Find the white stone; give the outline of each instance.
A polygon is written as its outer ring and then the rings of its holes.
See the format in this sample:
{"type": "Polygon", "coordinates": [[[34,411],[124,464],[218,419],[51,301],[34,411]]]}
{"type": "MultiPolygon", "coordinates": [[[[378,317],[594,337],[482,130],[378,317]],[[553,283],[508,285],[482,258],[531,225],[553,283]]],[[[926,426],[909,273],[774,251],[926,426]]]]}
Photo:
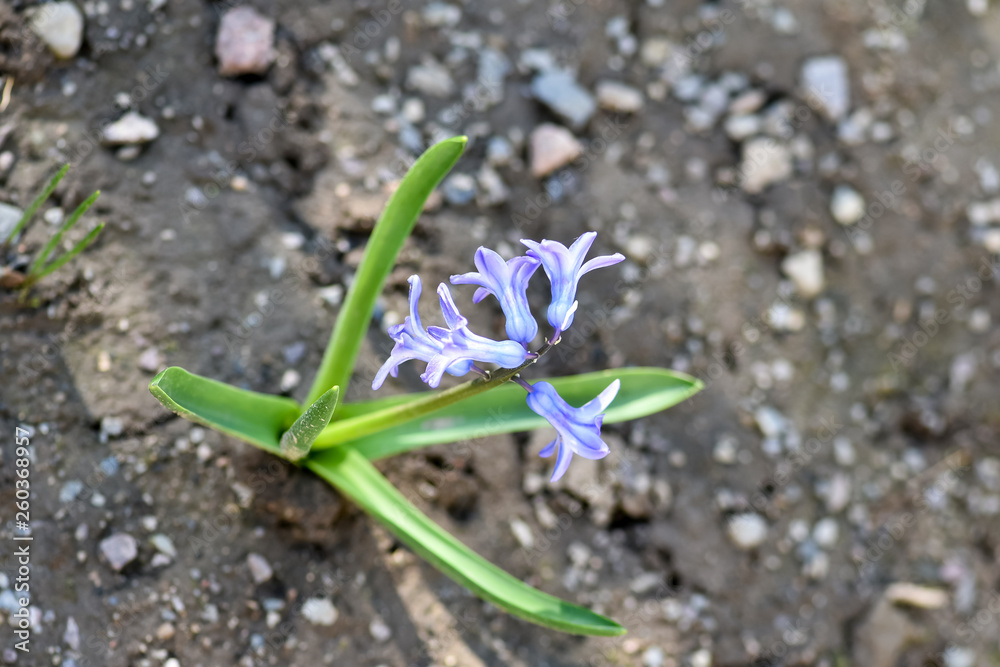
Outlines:
{"type": "Polygon", "coordinates": [[[663,667],[665,660],[665,654],[662,648],[658,646],[651,646],[643,653],[642,660],[643,667],[663,667]]]}
{"type": "Polygon", "coordinates": [[[510,523],[511,530],[515,538],[522,548],[527,549],[531,549],[534,545],[534,538],[530,527],[523,521],[519,519],[513,519],[510,523]]]}
{"type": "Polygon", "coordinates": [[[305,601],[302,608],[302,614],[312,625],[331,626],[336,622],[339,613],[330,600],[323,598],[312,598],[305,601]]]}
{"type": "Polygon", "coordinates": [[[247,564],[253,579],[256,584],[261,584],[271,579],[273,575],[273,569],[267,560],[262,556],[256,553],[250,553],[247,557],[247,564]]]}
{"type": "Polygon", "coordinates": [[[811,298],[821,293],[825,286],[822,254],[817,250],[805,250],[786,256],[781,265],[781,269],[793,282],[798,293],[805,298],[811,298]]]}
{"type": "Polygon", "coordinates": [[[946,606],[948,602],[948,595],[946,590],[905,582],[897,582],[890,585],[886,590],[885,595],[888,600],[896,604],[910,606],[925,609],[940,609],[946,606]]]}
{"type": "Polygon", "coordinates": [[[768,528],[765,518],[755,513],[744,513],[733,516],[727,524],[727,534],[736,546],[746,551],[762,545],[767,536],[768,528]]]}
{"type": "Polygon", "coordinates": [[[301,380],[300,374],[294,369],[287,369],[283,374],[280,380],[280,384],[279,384],[281,392],[288,392],[298,386],[301,380]]]}
{"type": "Polygon", "coordinates": [[[817,522],[813,529],[813,538],[819,546],[826,548],[830,548],[836,545],[839,538],[839,527],[836,520],[831,517],[826,517],[817,522]]]}
{"type": "Polygon", "coordinates": [[[407,87],[433,97],[445,98],[451,96],[455,90],[455,83],[447,68],[436,60],[428,56],[424,58],[421,64],[411,67],[407,73],[406,82],[407,87]]]}
{"type": "Polygon", "coordinates": [[[846,63],[840,56],[823,56],[808,59],[803,65],[801,75],[802,86],[808,103],[817,107],[830,120],[836,122],[843,118],[850,108],[850,88],[846,63]]]}
{"type": "Polygon", "coordinates": [[[848,186],[840,185],[835,188],[831,198],[831,213],[834,219],[841,225],[851,225],[857,222],[865,215],[865,200],[857,191],[848,186]]]}
{"type": "Polygon", "coordinates": [[[176,558],[177,554],[177,550],[172,541],[167,535],[161,534],[155,534],[150,537],[150,542],[156,550],[172,559],[176,558]]]}
{"type": "Polygon", "coordinates": [[[743,145],[742,160],[740,167],[740,185],[747,193],[754,194],[761,192],[770,185],[788,178],[792,173],[792,157],[786,145],[771,138],[760,137],[750,140],[743,145]]]}
{"type": "Polygon", "coordinates": [[[788,427],[787,419],[777,410],[769,406],[763,406],[755,411],[754,415],[755,421],[762,434],[766,437],[777,437],[784,433],[788,427]]]}
{"type": "Polygon", "coordinates": [[[223,76],[233,76],[265,73],[276,57],[274,46],[275,22],[263,16],[250,6],[238,6],[226,12],[221,19],[216,41],[215,52],[219,62],[218,67],[219,74],[223,76]]]}
{"type": "Polygon", "coordinates": [[[116,121],[105,128],[102,138],[102,143],[111,146],[147,143],[159,137],[159,129],[154,121],[133,111],[126,114],[116,121]]]}
{"type": "Polygon", "coordinates": [[[732,115],[724,122],[724,129],[729,137],[735,141],[742,141],[751,136],[760,132],[762,126],[762,122],[759,116],[753,115],[732,115]]]}
{"type": "Polygon", "coordinates": [[[536,177],[543,177],[570,163],[582,154],[583,147],[570,131],[563,127],[552,124],[542,124],[533,131],[530,138],[531,153],[530,157],[532,175],[536,177]]]}
{"type": "Polygon", "coordinates": [[[117,533],[106,538],[100,542],[99,547],[101,553],[107,561],[110,566],[116,571],[120,571],[137,557],[138,553],[137,543],[134,537],[126,533],[117,533]]]}
{"type": "Polygon", "coordinates": [[[78,7],[73,2],[57,2],[38,6],[31,18],[31,26],[34,31],[56,57],[63,59],[73,58],[78,52],[82,43],[84,22],[84,18],[78,7]]]}
{"type": "Polygon", "coordinates": [[[17,207],[4,203],[0,203],[0,243],[5,241],[16,226],[23,215],[23,211],[17,207]]]}
{"type": "Polygon", "coordinates": [[[376,617],[369,623],[369,631],[374,640],[379,643],[383,643],[389,640],[392,636],[392,630],[380,617],[376,617]]]}
{"type": "Polygon", "coordinates": [[[596,92],[598,104],[601,108],[622,113],[633,113],[642,109],[644,101],[641,91],[619,82],[613,81],[600,81],[596,87],[596,92]]]}

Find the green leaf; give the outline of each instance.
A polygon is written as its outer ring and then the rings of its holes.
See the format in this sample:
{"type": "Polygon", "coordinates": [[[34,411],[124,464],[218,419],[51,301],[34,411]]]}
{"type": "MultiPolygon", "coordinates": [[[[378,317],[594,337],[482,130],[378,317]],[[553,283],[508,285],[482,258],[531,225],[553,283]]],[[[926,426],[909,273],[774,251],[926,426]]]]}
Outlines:
{"type": "Polygon", "coordinates": [[[301,408],[297,402],[288,398],[249,391],[193,374],[179,367],[170,367],[158,374],[149,385],[150,392],[166,407],[187,419],[243,440],[277,455],[281,456],[280,437],[298,418],[301,408]]]}
{"type": "Polygon", "coordinates": [[[32,203],[26,211],[5,240],[4,245],[12,241],[25,226],[45,201],[49,198],[68,171],[71,165],[65,164],[54,176],[43,191],[32,203]]]}
{"type": "MultiPolygon", "coordinates": [[[[473,396],[417,419],[345,442],[372,460],[435,444],[451,442],[501,433],[526,431],[545,426],[547,422],[529,409],[525,400],[525,391],[514,383],[508,382],[487,392],[473,396]]],[[[626,421],[646,416],[672,407],[697,393],[704,386],[700,381],[685,374],[658,368],[634,367],[608,370],[548,380],[571,405],[580,406],[593,398],[616,378],[621,380],[620,391],[606,413],[604,424],[626,421]]],[[[351,418],[370,418],[375,414],[419,399],[434,392],[425,392],[343,405],[338,412],[338,419],[327,433],[348,426],[351,418]]],[[[332,443],[321,434],[313,449],[331,447],[332,443]]]]}
{"type": "MultiPolygon", "coordinates": [[[[78,206],[76,210],[72,213],[59,230],[49,241],[32,263],[28,271],[29,276],[36,273],[42,266],[61,240],[64,234],[72,228],[86,211],[90,208],[100,195],[100,191],[95,191],[92,195],[78,206]]],[[[66,254],[72,258],[86,246],[82,242],[66,254]]],[[[96,238],[96,234],[92,230],[91,234],[96,238]]],[[[60,267],[68,259],[59,263],[60,267]]],[[[53,264],[59,261],[55,260],[53,264]]]]}
{"type": "Polygon", "coordinates": [[[306,403],[311,404],[333,386],[340,386],[342,393],[346,391],[361,343],[368,330],[376,300],[403,244],[410,233],[429,195],[459,159],[467,142],[467,137],[455,137],[438,143],[428,149],[411,167],[390,199],[375,226],[367,245],[361,264],[349,289],[306,403]]]}
{"type": "Polygon", "coordinates": [[[617,636],[625,633],[625,629],[613,621],[582,607],[564,601],[529,586],[476,554],[425,515],[411,503],[361,454],[349,448],[335,448],[306,459],[306,465],[380,522],[413,550],[445,574],[474,593],[511,614],[546,627],[574,634],[605,636],[617,636]]]}
{"type": "Polygon", "coordinates": [[[339,387],[333,387],[305,410],[302,414],[282,436],[280,442],[280,448],[283,456],[292,462],[296,462],[308,455],[313,443],[325,427],[329,424],[337,406],[339,398],[339,387]]]}

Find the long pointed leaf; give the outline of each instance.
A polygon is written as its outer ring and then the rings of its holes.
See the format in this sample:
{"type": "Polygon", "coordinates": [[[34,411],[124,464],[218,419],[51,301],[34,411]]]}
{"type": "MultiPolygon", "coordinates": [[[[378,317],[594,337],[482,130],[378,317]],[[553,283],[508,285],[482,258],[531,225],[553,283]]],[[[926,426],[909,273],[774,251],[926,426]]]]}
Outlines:
{"type": "Polygon", "coordinates": [[[28,275],[25,285],[26,286],[47,276],[60,268],[79,254],[91,244],[95,241],[105,226],[105,223],[100,223],[69,251],[56,259],[36,273],[28,275]]]}
{"type": "Polygon", "coordinates": [[[438,143],[427,150],[411,167],[390,199],[375,226],[367,245],[361,264],[349,289],[306,403],[311,404],[333,386],[340,386],[342,393],[346,391],[358,352],[371,320],[376,300],[401,248],[409,235],[429,195],[461,156],[467,141],[467,137],[455,137],[438,143]]]}
{"type": "Polygon", "coordinates": [[[71,165],[66,164],[57,172],[40,195],[31,204],[5,240],[3,245],[7,244],[16,237],[45,201],[49,198],[68,171],[71,165]]]}
{"type": "Polygon", "coordinates": [[[516,616],[549,628],[575,634],[605,636],[617,636],[625,633],[625,629],[610,619],[532,588],[473,552],[416,508],[361,454],[348,448],[336,448],[307,459],[306,465],[384,525],[401,540],[442,572],[479,596],[516,616]]]}
{"type": "Polygon", "coordinates": [[[28,272],[29,275],[33,274],[44,265],[46,261],[52,252],[58,245],[65,233],[71,229],[77,223],[80,218],[92,205],[100,195],[100,191],[96,191],[76,208],[59,230],[49,241],[36,257],[30,266],[28,272]]]}
{"type": "MultiPolygon", "coordinates": [[[[471,397],[418,419],[344,443],[373,460],[431,445],[502,433],[525,431],[545,426],[547,422],[527,407],[524,390],[511,382],[471,397]]],[[[606,414],[604,424],[626,421],[646,416],[669,408],[694,395],[703,387],[701,382],[684,374],[657,368],[621,368],[548,380],[570,404],[581,405],[593,398],[615,378],[621,379],[621,389],[606,414]]],[[[337,425],[342,427],[349,419],[372,414],[424,396],[428,392],[378,400],[342,405],[338,411],[337,425]]],[[[331,444],[322,434],[313,449],[328,448],[331,444]]]]}
{"type": "Polygon", "coordinates": [[[329,424],[337,406],[339,398],[339,387],[333,387],[319,398],[314,404],[310,405],[282,436],[280,442],[280,448],[284,457],[293,462],[297,462],[309,454],[312,445],[325,427],[329,424]]]}
{"type": "Polygon", "coordinates": [[[170,367],[158,374],[149,385],[150,392],[166,407],[185,418],[243,440],[275,454],[281,457],[280,437],[295,421],[299,415],[301,408],[297,402],[288,398],[249,391],[193,374],[179,367],[170,367]]]}

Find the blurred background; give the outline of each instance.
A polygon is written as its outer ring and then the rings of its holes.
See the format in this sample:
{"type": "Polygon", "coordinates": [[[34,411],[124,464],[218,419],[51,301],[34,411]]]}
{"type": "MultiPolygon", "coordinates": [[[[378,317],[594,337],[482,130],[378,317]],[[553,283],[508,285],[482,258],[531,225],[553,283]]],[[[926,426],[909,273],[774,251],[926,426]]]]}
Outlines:
{"type": "MultiPolygon", "coordinates": [[[[23,242],[30,252],[95,188],[104,192],[69,243],[102,219],[109,225],[89,251],[37,287],[38,308],[20,307],[13,292],[0,293],[1,552],[0,621],[15,609],[10,554],[14,428],[29,428],[34,446],[33,653],[16,653],[9,622],[0,629],[2,662],[19,665],[643,666],[648,667],[767,665],[962,667],[1000,664],[1000,468],[998,427],[1000,229],[999,10],[985,1],[858,0],[427,2],[423,0],[222,3],[197,0],[113,0],[43,3],[12,1],[0,5],[0,231],[8,229],[61,163],[74,166],[23,242]],[[254,390],[304,397],[374,220],[406,168],[431,142],[461,133],[470,137],[468,151],[431,200],[387,285],[348,399],[362,400],[390,345],[384,329],[406,313],[406,277],[419,272],[427,286],[469,270],[478,245],[518,254],[520,238],[570,240],[597,229],[596,253],[623,252],[629,260],[582,284],[576,324],[539,372],[554,375],[632,365],[666,366],[701,377],[707,389],[667,413],[604,429],[614,454],[599,462],[576,460],[565,479],[551,487],[543,433],[493,437],[399,456],[379,466],[420,507],[479,553],[535,586],[610,615],[630,629],[622,639],[576,638],[506,616],[434,571],[318,479],[242,444],[167,414],[145,389],[156,371],[170,364],[254,390]]],[[[482,334],[502,335],[500,309],[485,305],[466,312],[482,334]]],[[[408,367],[388,391],[419,390],[417,371],[408,367]]],[[[545,303],[544,280],[531,295],[538,313],[545,303]]]]}

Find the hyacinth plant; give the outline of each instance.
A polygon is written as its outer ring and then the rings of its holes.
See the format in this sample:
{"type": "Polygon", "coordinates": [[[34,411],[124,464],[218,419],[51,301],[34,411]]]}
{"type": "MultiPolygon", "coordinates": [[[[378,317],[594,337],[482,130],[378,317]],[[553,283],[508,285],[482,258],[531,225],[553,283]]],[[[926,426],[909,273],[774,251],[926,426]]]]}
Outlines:
{"type": "Polygon", "coordinates": [[[57,270],[74,258],[95,241],[103,229],[105,223],[100,223],[64,254],[49,260],[66,233],[73,228],[99,197],[100,192],[96,191],[76,208],[30,263],[26,262],[27,270],[21,270],[3,264],[4,257],[14,240],[24,231],[32,218],[53,193],[70,168],[70,164],[65,164],[49,182],[43,191],[27,208],[18,222],[0,243],[0,287],[11,289],[20,289],[19,301],[23,301],[31,287],[40,280],[57,270]]]}
{"type": "MultiPolygon", "coordinates": [[[[388,359],[371,380],[377,390],[408,360],[427,362],[421,378],[435,390],[445,375],[477,377],[445,389],[355,402],[340,402],[350,380],[363,338],[367,335],[378,295],[428,196],[460,158],[467,140],[460,136],[433,145],[412,166],[391,198],[371,234],[362,262],[351,284],[309,394],[303,404],[286,397],[253,392],[195,375],[177,367],[166,368],[151,381],[150,392],[165,406],[188,419],[250,443],[318,474],[438,569],[485,600],[514,615],[546,627],[573,634],[615,636],[626,630],[609,618],[537,590],[480,557],[426,516],[388,481],[372,461],[431,445],[502,433],[526,431],[551,423],[558,435],[541,455],[556,455],[552,480],[563,476],[574,454],[595,460],[610,452],[600,435],[601,424],[636,419],[675,405],[700,390],[701,383],[685,375],[658,368],[625,368],[529,382],[522,374],[561,341],[561,333],[571,326],[578,306],[575,291],[582,275],[625,259],[617,254],[584,261],[596,234],[584,234],[568,247],[555,241],[524,241],[526,254],[506,261],[493,251],[482,247],[474,256],[477,271],[451,277],[453,285],[475,285],[474,302],[494,296],[505,316],[507,340],[495,340],[471,332],[445,283],[436,292],[446,327],[423,326],[417,307],[423,289],[418,275],[409,279],[409,316],[387,330],[395,345],[388,359]],[[549,279],[552,297],[545,316],[551,329],[540,348],[530,350],[540,332],[526,297],[527,284],[540,267],[549,279]]],[[[514,455],[510,452],[491,452],[491,456],[514,455]]]]}

